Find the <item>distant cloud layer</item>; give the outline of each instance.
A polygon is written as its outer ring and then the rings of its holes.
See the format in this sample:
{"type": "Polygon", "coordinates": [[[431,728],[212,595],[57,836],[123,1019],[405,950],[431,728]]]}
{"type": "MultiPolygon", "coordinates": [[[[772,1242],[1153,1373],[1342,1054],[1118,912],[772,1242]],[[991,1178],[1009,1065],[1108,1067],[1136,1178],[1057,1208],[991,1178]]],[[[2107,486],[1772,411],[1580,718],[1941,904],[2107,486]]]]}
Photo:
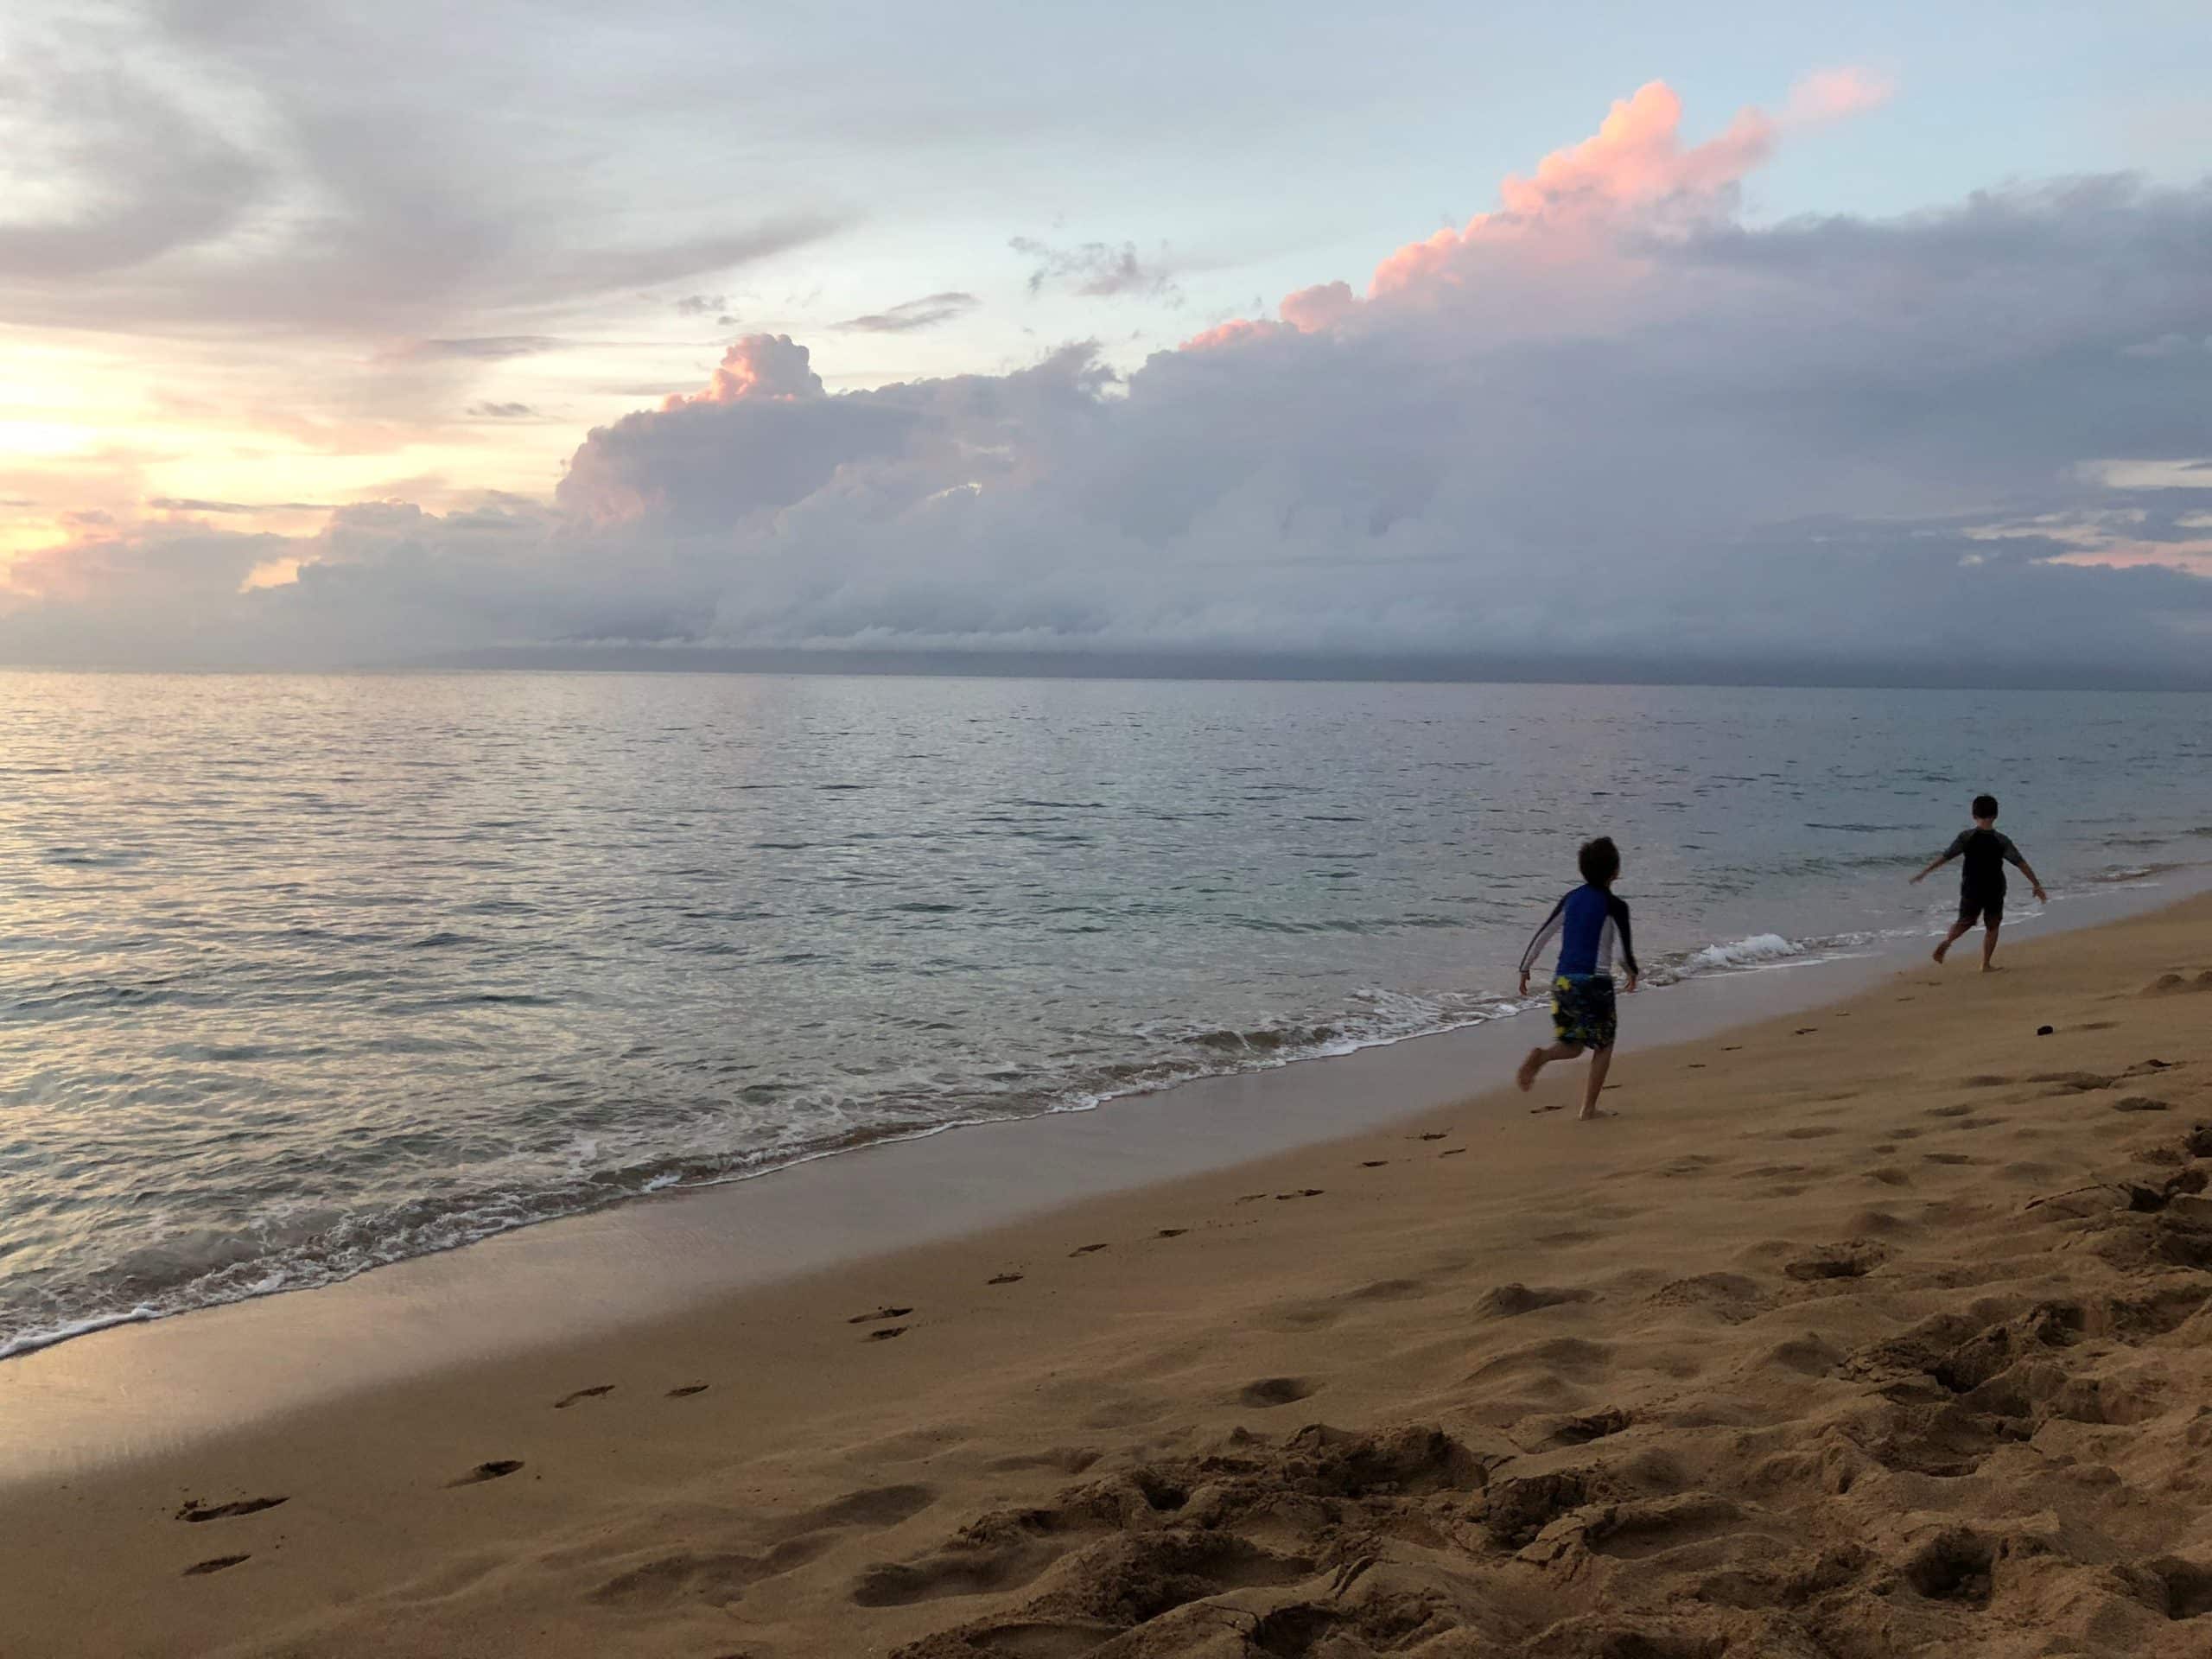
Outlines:
{"type": "Polygon", "coordinates": [[[962,291],[945,291],[896,305],[881,313],[867,315],[849,319],[838,325],[841,328],[861,332],[886,334],[905,333],[926,328],[963,316],[974,309],[979,302],[976,296],[962,291]]]}
{"type": "MultiPolygon", "coordinates": [[[[1775,116],[1749,108],[1706,143],[1685,143],[1675,93],[1656,82],[1615,105],[1597,133],[1501,185],[1497,208],[1383,257],[1363,287],[1328,279],[1284,297],[1273,315],[1213,326],[1122,378],[1079,343],[1024,369],[829,393],[807,343],[760,334],[730,345],[707,385],[591,431],[549,505],[503,497],[442,517],[400,502],[340,508],[310,537],[245,535],[195,519],[99,527],[18,563],[0,599],[0,654],[58,660],[363,661],[543,642],[1188,653],[1757,668],[1808,679],[1880,671],[1910,681],[1960,670],[2212,682],[2212,486],[2204,415],[2212,394],[2212,185],[2156,190],[2120,177],[2011,186],[1904,219],[1807,219],[1758,228],[1741,216],[1741,184],[1805,123],[1852,117],[1887,96],[1873,77],[1840,70],[1806,81],[1775,116]]],[[[1101,296],[1171,279],[1128,246],[1016,245],[1046,283],[1101,296]]],[[[858,333],[925,327],[973,300],[948,291],[849,321],[858,333]]],[[[424,349],[537,349],[491,338],[423,340],[424,349]]]]}
{"type": "Polygon", "coordinates": [[[1049,288],[1063,289],[1081,296],[1101,298],[1128,296],[1178,297],[1177,285],[1163,264],[1141,258],[1133,242],[1117,246],[1096,241],[1058,249],[1032,238],[1018,237],[1010,239],[1009,248],[1035,263],[1027,284],[1033,296],[1049,288]]]}

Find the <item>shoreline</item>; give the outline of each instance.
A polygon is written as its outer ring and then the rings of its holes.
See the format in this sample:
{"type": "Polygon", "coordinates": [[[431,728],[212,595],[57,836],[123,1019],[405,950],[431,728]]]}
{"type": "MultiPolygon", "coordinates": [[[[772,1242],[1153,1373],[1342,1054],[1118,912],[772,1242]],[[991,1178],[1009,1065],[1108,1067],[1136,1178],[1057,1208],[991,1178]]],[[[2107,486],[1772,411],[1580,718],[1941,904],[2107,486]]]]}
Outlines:
{"type": "MultiPolygon", "coordinates": [[[[815,1156],[743,1178],[633,1196],[431,1253],[376,1265],[345,1279],[144,1318],[120,1315],[0,1360],[0,1413],[37,1433],[0,1456],[0,1484],[120,1462],[345,1394],[632,1327],[726,1298],[867,1260],[988,1230],[1088,1200],[1221,1171],[1377,1130],[1500,1090],[1533,1028],[1517,1014],[1266,1068],[1198,1077],[1073,1110],[954,1125],[815,1156]],[[231,1376],[226,1357],[239,1351],[290,1356],[291,1363],[251,1376],[231,1376]]],[[[1925,940],[1896,937],[1857,951],[1689,976],[1627,1001],[1619,1060],[1825,1004],[1918,959],[1925,940]]],[[[2011,924],[2006,947],[2157,912],[2212,888],[2212,876],[2182,887],[2116,885],[2094,895],[2097,915],[2011,924]]]]}
{"type": "MultiPolygon", "coordinates": [[[[1092,1195],[893,1251],[789,1268],[722,1294],[608,1311],[572,1305],[564,1329],[517,1345],[495,1329],[470,1354],[361,1376],[365,1344],[418,1357],[443,1340],[429,1287],[388,1274],[67,1343],[0,1373],[0,1402],[18,1446],[76,1423],[77,1449],[0,1485],[9,1601],[39,1653],[830,1655],[1091,1650],[1110,1637],[1084,1576],[1217,1522],[1177,1514],[1014,1535],[993,1554],[977,1517],[1084,1491],[1159,1492],[1209,1457],[1275,1480],[1300,1422],[1348,1424],[1386,1450],[1404,1423],[1429,1422],[1460,1452],[1398,1484],[1464,1509],[1567,1471],[1616,1525],[1698,1537],[1770,1513],[1726,1559],[1753,1561],[1806,1526],[1778,1508],[1801,1490],[1820,1515],[1868,1510],[1850,1572],[1911,1573],[1929,1536],[1997,1539],[1993,1596],[2008,1607],[2068,1553],[2013,1514],[2025,1502],[2111,1533],[2143,1560],[2212,1561],[2212,1453],[2189,1449],[2212,1311],[2212,1230],[2196,1262],[2183,1134],[2212,1103],[2212,897],[2199,894],[2147,915],[2008,944],[2009,971],[1990,977],[1882,961],[1841,1001],[1623,1052],[1619,1119],[1589,1132],[1564,1121],[1575,1077],[1546,1078],[1533,1102],[1495,1090],[1407,1119],[1393,1097],[1351,1135],[1092,1195]],[[1997,1328],[2062,1291],[2088,1323],[2014,1385],[2032,1440],[1980,1440],[1957,1405],[1870,1394],[1852,1380],[1890,1332],[1997,1328]],[[989,1624],[1103,1632],[1087,1647],[920,1646],[989,1624]],[[1902,1412],[1916,1434],[1980,1450],[1897,1452],[1859,1421],[1864,1413],[1902,1412]],[[2159,1184],[2155,1215],[2092,1180],[2118,1166],[2159,1184]],[[292,1372],[310,1386],[288,1405],[250,1413],[251,1384],[292,1372]],[[181,1420],[176,1389],[231,1408],[229,1426],[181,1420]],[[1838,1458],[1864,1469],[1849,1504],[1822,1482],[1838,1458]],[[2145,1507],[2139,1444],[2176,1497],[2145,1507]],[[2088,1452],[2122,1477],[2058,1490],[2088,1452]],[[1827,1446],[1805,1472],[1774,1461],[1791,1445],[1827,1446]],[[2050,1442],[2031,1491],[2013,1462],[2050,1442]]],[[[1538,1543],[1483,1521],[1465,1547],[1434,1541],[1373,1582],[1467,1614],[1531,1618],[1538,1543]]],[[[1544,1591],[1545,1630],[1651,1595],[1649,1630],[1679,1619],[1675,1548],[1606,1553],[1580,1503],[1554,1507],[1584,1529],[1548,1547],[1584,1576],[1544,1591]]],[[[1285,1496],[1230,1554],[1268,1572],[1205,1590],[1195,1607],[1303,1586],[1320,1545],[1288,1537],[1285,1496]]],[[[624,1255],[620,1232],[556,1224],[515,1235],[556,1280],[624,1255]]],[[[1853,1607],[1941,1622],[1960,1611],[1942,1595],[1860,1590],[1853,1607]]],[[[2072,1581],[2050,1629],[2134,1617],[2072,1581]]],[[[483,1282],[487,1245],[423,1271],[483,1282]]],[[[1342,1096],[1350,1061],[1302,1070],[1342,1096]]],[[[646,1250],[630,1238],[630,1269],[682,1260],[646,1250]]],[[[1896,1641],[1882,1651],[2001,1652],[1896,1641]]],[[[2178,1566],[2157,1581],[2194,1606],[2178,1566]]]]}

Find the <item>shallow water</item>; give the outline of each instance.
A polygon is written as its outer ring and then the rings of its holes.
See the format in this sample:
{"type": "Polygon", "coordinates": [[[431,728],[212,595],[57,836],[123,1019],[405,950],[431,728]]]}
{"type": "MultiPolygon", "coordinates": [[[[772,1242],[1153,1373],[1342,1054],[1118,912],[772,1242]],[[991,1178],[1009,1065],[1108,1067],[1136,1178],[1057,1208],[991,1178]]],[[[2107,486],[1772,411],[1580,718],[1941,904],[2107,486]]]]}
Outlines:
{"type": "Polygon", "coordinates": [[[1800,961],[1940,921],[1952,887],[1904,880],[1950,838],[1980,787],[2007,798],[2003,823],[2061,895],[2188,873],[2212,860],[2211,700],[2190,696],[591,675],[186,677],[0,674],[0,1352],[73,1328],[303,1284],[665,1185],[728,1179],[883,1137],[1084,1105],[1181,1077],[1287,1061],[1508,1014],[1521,941],[1570,884],[1574,842],[1602,830],[1622,840],[1640,950],[1654,979],[1800,961]]]}

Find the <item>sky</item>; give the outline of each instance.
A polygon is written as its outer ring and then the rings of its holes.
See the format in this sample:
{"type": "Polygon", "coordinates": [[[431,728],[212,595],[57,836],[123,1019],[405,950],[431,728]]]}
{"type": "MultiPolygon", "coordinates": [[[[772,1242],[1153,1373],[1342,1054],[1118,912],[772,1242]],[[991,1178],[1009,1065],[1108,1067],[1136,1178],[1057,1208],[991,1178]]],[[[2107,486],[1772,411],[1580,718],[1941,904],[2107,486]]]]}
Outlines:
{"type": "Polygon", "coordinates": [[[1540,6],[678,4],[16,1],[0,14],[0,662],[166,667],[315,667],[416,662],[497,650],[746,650],[1512,665],[1529,671],[2212,685],[2212,10],[2201,5],[1540,6]]]}

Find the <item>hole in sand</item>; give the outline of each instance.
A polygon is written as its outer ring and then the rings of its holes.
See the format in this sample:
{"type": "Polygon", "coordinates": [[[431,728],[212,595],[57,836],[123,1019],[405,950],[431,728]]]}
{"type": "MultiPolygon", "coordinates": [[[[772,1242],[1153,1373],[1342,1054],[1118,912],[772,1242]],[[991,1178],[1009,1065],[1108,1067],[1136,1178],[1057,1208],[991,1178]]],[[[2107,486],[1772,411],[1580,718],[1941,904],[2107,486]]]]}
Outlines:
{"type": "Polygon", "coordinates": [[[2156,1563],[2152,1567],[2164,1588],[2164,1611],[2169,1619],[2180,1620],[2212,1616],[2212,1567],[2171,1559],[2156,1563]]]}
{"type": "Polygon", "coordinates": [[[1987,1607],[1991,1599],[1994,1549],[1989,1542],[1962,1529],[1944,1533],[1921,1548],[1905,1567],[1904,1576],[1912,1587],[1924,1597],[1980,1608],[1987,1607]]]}

